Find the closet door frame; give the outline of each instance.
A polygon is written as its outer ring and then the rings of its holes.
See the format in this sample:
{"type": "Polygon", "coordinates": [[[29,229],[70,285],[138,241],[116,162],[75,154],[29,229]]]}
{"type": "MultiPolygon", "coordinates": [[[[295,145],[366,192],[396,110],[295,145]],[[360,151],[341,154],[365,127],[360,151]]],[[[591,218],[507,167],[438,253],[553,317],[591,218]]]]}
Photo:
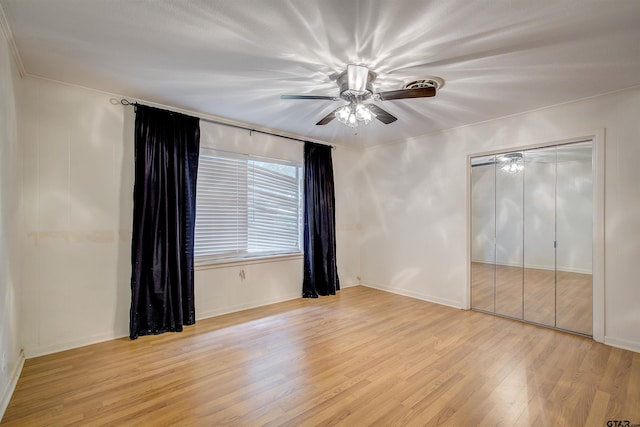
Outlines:
{"type": "Polygon", "coordinates": [[[538,142],[533,144],[517,144],[500,147],[487,151],[475,152],[467,155],[467,261],[467,282],[464,306],[467,310],[471,309],[471,205],[471,159],[475,157],[494,155],[507,152],[528,150],[588,141],[592,142],[593,205],[592,275],[593,315],[593,339],[598,342],[605,342],[605,261],[604,230],[605,192],[605,129],[601,128],[591,132],[575,133],[571,136],[538,142]]]}

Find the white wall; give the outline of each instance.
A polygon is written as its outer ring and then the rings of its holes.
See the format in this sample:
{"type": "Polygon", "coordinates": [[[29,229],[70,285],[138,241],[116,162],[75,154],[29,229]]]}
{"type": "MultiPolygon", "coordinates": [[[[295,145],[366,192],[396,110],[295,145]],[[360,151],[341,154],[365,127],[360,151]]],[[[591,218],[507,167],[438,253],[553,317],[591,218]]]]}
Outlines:
{"type": "MultiPolygon", "coordinates": [[[[25,278],[22,316],[25,351],[28,357],[128,335],[130,292],[130,251],[133,179],[133,137],[134,109],[111,103],[117,96],[28,77],[24,82],[24,120],[21,137],[24,149],[25,217],[28,238],[25,257],[29,262],[25,278]]],[[[195,275],[196,315],[200,318],[301,296],[302,262],[301,257],[266,263],[247,263],[215,268],[198,268],[195,275]],[[244,280],[239,277],[240,269],[245,271],[244,280]]],[[[343,285],[357,284],[359,273],[358,239],[359,227],[359,208],[352,203],[359,191],[359,179],[352,166],[360,156],[359,151],[340,147],[334,151],[336,186],[340,188],[337,203],[339,272],[343,285]]],[[[201,144],[205,146],[302,161],[302,143],[201,122],[201,144]]]]}
{"type": "Polygon", "coordinates": [[[640,351],[640,296],[636,264],[640,254],[640,178],[640,129],[638,118],[640,107],[640,89],[626,91],[433,134],[392,145],[370,148],[365,154],[361,203],[362,234],[361,267],[363,284],[459,307],[466,307],[468,303],[467,202],[467,155],[497,150],[529,146],[583,136],[604,128],[606,133],[605,168],[606,215],[605,220],[605,342],[640,351]]]}
{"type": "Polygon", "coordinates": [[[19,320],[19,307],[22,265],[21,260],[21,240],[22,223],[20,219],[22,186],[21,181],[21,171],[20,145],[18,141],[18,100],[20,96],[20,78],[0,21],[0,420],[4,412],[19,372],[22,360],[19,320]]]}
{"type": "Polygon", "coordinates": [[[109,102],[111,96],[37,79],[28,78],[23,81],[23,119],[21,123],[21,143],[23,150],[25,221],[27,230],[25,281],[23,289],[22,319],[25,354],[29,357],[126,335],[129,310],[130,253],[133,169],[133,117],[131,112],[109,102]]]}

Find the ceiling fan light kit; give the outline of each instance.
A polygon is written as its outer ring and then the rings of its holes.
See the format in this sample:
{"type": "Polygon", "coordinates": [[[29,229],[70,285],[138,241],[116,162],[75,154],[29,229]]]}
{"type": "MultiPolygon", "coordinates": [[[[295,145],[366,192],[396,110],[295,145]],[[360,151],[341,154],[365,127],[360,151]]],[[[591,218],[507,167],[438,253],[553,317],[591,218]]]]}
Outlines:
{"type": "Polygon", "coordinates": [[[375,115],[371,111],[365,104],[359,103],[353,103],[341,107],[335,111],[334,115],[340,122],[350,127],[358,127],[360,123],[368,124],[375,115]]]}
{"type": "Polygon", "coordinates": [[[522,162],[523,161],[523,157],[522,153],[517,152],[515,153],[508,153],[498,158],[499,161],[503,163],[501,169],[506,172],[511,173],[517,173],[523,170],[524,166],[522,162]]]}
{"type": "Polygon", "coordinates": [[[419,80],[415,80],[404,85],[403,89],[391,91],[374,93],[372,84],[377,75],[365,66],[349,64],[346,70],[337,76],[336,82],[340,90],[339,97],[308,95],[282,95],[281,99],[329,100],[333,101],[342,100],[349,103],[334,110],[317,122],[316,125],[326,125],[336,118],[342,123],[353,128],[357,127],[361,124],[369,124],[374,117],[385,125],[395,122],[397,118],[370,101],[379,101],[431,97],[436,96],[436,91],[444,85],[444,80],[438,77],[429,77],[419,80]]]}

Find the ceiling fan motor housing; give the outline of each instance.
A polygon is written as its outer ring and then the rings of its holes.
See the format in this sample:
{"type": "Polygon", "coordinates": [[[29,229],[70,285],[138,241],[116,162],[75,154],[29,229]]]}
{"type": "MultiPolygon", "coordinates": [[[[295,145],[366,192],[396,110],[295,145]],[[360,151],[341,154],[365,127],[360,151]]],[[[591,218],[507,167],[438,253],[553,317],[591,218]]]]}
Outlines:
{"type": "Polygon", "coordinates": [[[340,97],[349,102],[355,99],[361,100],[365,100],[371,97],[373,90],[372,82],[376,79],[376,74],[364,66],[352,65],[348,65],[347,70],[339,75],[337,79],[337,83],[340,89],[340,97]]]}

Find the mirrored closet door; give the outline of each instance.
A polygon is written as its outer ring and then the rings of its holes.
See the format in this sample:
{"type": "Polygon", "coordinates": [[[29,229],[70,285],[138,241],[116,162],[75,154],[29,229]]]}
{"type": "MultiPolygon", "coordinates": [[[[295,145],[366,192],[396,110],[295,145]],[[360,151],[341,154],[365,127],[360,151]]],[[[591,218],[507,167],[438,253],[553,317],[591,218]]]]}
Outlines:
{"type": "Polygon", "coordinates": [[[592,222],[593,203],[592,158],[592,142],[582,142],[471,158],[471,305],[473,309],[587,335],[592,335],[592,281],[591,270],[593,229],[592,222]]]}
{"type": "Polygon", "coordinates": [[[495,168],[495,201],[500,199],[501,203],[495,203],[495,248],[496,254],[495,277],[495,312],[509,317],[522,318],[523,308],[523,290],[522,286],[523,264],[523,215],[524,211],[523,196],[523,189],[522,152],[513,152],[497,157],[497,161],[504,164],[495,168]]]}

